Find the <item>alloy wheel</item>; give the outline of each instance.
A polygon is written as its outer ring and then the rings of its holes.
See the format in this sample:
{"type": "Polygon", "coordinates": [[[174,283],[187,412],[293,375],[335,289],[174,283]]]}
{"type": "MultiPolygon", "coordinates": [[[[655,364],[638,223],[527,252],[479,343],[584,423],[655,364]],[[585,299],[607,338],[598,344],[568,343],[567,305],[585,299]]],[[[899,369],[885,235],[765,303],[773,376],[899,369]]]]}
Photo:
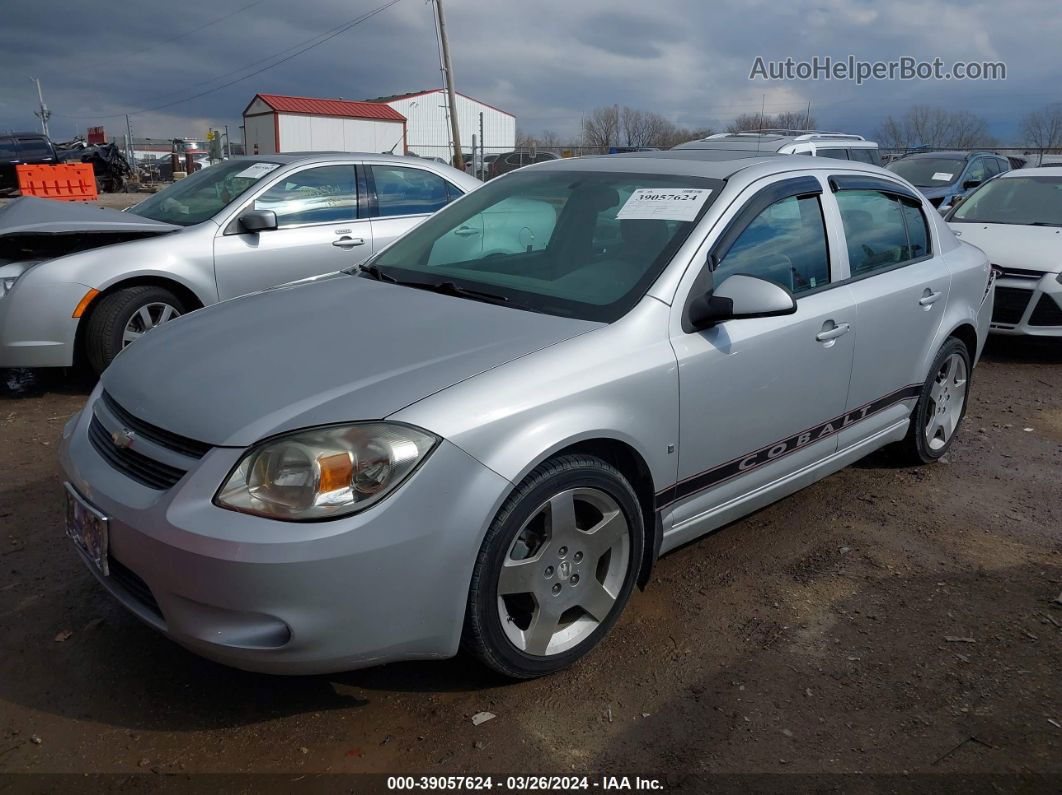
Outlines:
{"type": "Polygon", "coordinates": [[[626,518],[617,501],[605,492],[595,488],[575,488],[558,493],[539,506],[521,527],[507,553],[497,582],[497,606],[506,637],[519,649],[529,655],[549,656],[569,650],[590,636],[610,615],[620,594],[630,563],[630,529],[626,518]]]}
{"type": "Polygon", "coordinates": [[[965,359],[958,353],[953,353],[944,360],[930,389],[926,413],[925,438],[927,447],[932,451],[938,451],[946,447],[961,419],[966,398],[968,373],[965,359]]]}
{"type": "Polygon", "coordinates": [[[152,329],[174,318],[178,317],[181,313],[172,305],[160,302],[153,302],[140,307],[132,316],[123,331],[122,342],[122,348],[138,339],[152,329]]]}

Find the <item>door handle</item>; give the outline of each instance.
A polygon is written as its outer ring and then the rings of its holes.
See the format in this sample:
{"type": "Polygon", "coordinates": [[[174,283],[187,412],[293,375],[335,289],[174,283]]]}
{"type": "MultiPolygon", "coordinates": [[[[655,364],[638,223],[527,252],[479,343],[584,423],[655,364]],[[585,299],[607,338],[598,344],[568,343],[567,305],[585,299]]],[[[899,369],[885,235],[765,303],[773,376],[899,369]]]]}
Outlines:
{"type": "Polygon", "coordinates": [[[918,302],[920,306],[928,308],[942,296],[942,291],[932,291],[927,288],[922,298],[918,302]]]}
{"type": "Polygon", "coordinates": [[[477,235],[480,233],[477,229],[470,227],[463,226],[458,228],[454,232],[455,236],[465,237],[469,237],[477,235]]]}
{"type": "Polygon", "coordinates": [[[363,238],[353,238],[345,236],[333,241],[332,240],[332,245],[336,247],[347,249],[362,245],[366,242],[363,238]]]}
{"type": "Polygon", "coordinates": [[[846,323],[842,323],[823,330],[816,336],[816,340],[822,342],[829,342],[847,333],[850,329],[850,324],[846,323]]]}

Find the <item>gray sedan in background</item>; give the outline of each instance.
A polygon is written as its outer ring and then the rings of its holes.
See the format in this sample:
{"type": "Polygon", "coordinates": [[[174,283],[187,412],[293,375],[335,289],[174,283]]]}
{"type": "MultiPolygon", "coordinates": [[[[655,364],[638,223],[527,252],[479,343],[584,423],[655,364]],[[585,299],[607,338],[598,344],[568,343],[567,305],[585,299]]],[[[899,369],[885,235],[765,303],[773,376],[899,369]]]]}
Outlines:
{"type": "Polygon", "coordinates": [[[20,198],[0,210],[0,367],[69,367],[81,354],[100,373],[123,347],[157,326],[202,306],[286,282],[347,268],[361,261],[451,201],[482,184],[450,166],[402,157],[365,154],[312,154],[237,158],[216,164],[170,186],[125,212],[35,198],[20,198]]]}
{"type": "Polygon", "coordinates": [[[86,565],[116,598],[150,626],[200,654],[237,667],[277,674],[334,671],[404,659],[449,657],[462,646],[494,669],[518,679],[551,673],[572,663],[600,642],[660,555],[801,488],[890,443],[910,462],[931,463],[947,453],[965,411],[971,374],[987,335],[994,291],[985,253],[960,241],[911,185],[879,167],[824,158],[768,157],[712,162],[695,150],[551,161],[498,178],[439,212],[355,269],[225,302],[178,319],[122,352],[63,435],[59,456],[67,484],[67,530],[86,565]],[[504,252],[483,243],[495,227],[520,240],[504,252]]]}

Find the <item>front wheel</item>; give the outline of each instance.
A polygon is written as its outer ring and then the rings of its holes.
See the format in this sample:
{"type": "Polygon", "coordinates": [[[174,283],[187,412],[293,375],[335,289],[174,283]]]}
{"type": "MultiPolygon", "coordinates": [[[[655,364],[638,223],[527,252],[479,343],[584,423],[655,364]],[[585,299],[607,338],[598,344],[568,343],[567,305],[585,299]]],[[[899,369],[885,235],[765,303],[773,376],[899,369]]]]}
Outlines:
{"type": "Polygon", "coordinates": [[[179,298],[166,288],[147,285],[141,285],[118,290],[100,299],[88,319],[85,334],[85,349],[89,363],[96,373],[100,374],[123,348],[135,341],[154,328],[184,313],[185,307],[179,298]]]}
{"type": "Polygon", "coordinates": [[[644,543],[643,521],[637,497],[624,475],[602,459],[584,455],[568,455],[553,459],[536,468],[507,500],[486,535],[475,566],[469,595],[463,645],[491,668],[507,676],[524,679],[552,673],[572,664],[596,646],[615,622],[629,598],[636,579],[644,543]]]}
{"type": "Polygon", "coordinates": [[[919,464],[931,463],[941,458],[949,450],[966,410],[970,375],[972,369],[969,351],[964,343],[951,337],[944,345],[936,356],[911,417],[911,423],[906,437],[898,446],[898,453],[910,463],[919,464]]]}

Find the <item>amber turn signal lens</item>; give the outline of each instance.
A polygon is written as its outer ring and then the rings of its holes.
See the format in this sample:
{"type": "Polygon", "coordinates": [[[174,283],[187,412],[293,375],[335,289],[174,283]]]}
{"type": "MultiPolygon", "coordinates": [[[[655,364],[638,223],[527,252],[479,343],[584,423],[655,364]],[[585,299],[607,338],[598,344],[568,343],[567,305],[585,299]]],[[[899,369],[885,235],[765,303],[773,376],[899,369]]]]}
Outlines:
{"type": "Polygon", "coordinates": [[[80,301],[74,311],[72,315],[73,318],[80,318],[91,302],[99,293],[99,291],[95,289],[90,289],[80,301]]]}
{"type": "Polygon", "coordinates": [[[346,488],[350,488],[353,474],[353,465],[349,454],[344,452],[318,457],[318,463],[320,470],[320,477],[318,489],[318,493],[326,493],[346,488]]]}

